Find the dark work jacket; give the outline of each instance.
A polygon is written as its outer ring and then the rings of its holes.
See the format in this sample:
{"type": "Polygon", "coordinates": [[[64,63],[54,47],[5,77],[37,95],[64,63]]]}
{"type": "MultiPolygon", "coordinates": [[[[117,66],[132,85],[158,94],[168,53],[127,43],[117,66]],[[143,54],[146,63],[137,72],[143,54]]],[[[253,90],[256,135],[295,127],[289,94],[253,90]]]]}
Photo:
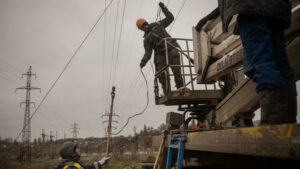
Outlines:
{"type": "MultiPolygon", "coordinates": [[[[79,161],[77,162],[71,159],[62,159],[60,162],[54,169],[96,169],[94,165],[94,164],[88,165],[84,165],[79,161]],[[68,166],[68,167],[65,166],[69,165],[68,166]],[[65,167],[67,168],[64,168],[65,167]]],[[[95,165],[98,165],[98,168],[101,169],[101,166],[98,164],[95,165]]]]}
{"type": "Polygon", "coordinates": [[[264,16],[269,17],[277,20],[282,23],[277,25],[282,25],[284,29],[289,27],[291,22],[291,6],[289,0],[218,0],[219,9],[223,24],[223,29],[226,33],[228,30],[228,26],[234,14],[252,14],[264,16]]]}
{"type": "MultiPolygon", "coordinates": [[[[160,55],[165,55],[165,44],[163,38],[170,37],[171,37],[168,33],[165,28],[167,27],[173,22],[174,18],[173,14],[172,14],[166,7],[162,9],[162,11],[166,17],[166,18],[162,20],[148,25],[148,28],[144,35],[144,43],[145,53],[142,59],[146,62],[151,59],[152,51],[153,49],[155,57],[154,59],[155,63],[157,59],[156,57],[160,55]]],[[[177,40],[170,40],[168,41],[174,45],[174,46],[179,47],[179,46],[176,41],[177,40]]],[[[173,47],[168,46],[168,50],[169,50],[173,47]]]]}

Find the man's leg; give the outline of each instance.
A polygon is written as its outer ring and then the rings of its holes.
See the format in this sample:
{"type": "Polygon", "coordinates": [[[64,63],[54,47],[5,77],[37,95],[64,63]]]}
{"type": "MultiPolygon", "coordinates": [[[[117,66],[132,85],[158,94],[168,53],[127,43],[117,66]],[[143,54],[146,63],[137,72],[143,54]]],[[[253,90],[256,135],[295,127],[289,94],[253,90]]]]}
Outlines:
{"type": "Polygon", "coordinates": [[[278,68],[277,63],[274,59],[274,53],[272,40],[272,31],[269,26],[267,21],[268,19],[258,15],[244,15],[240,14],[238,18],[239,30],[243,46],[245,51],[244,56],[244,70],[246,75],[256,82],[256,92],[258,93],[259,99],[261,106],[262,117],[261,118],[261,124],[278,124],[287,122],[287,107],[288,97],[287,84],[281,73],[278,68]]]}
{"type": "MultiPolygon", "coordinates": [[[[183,87],[184,83],[183,85],[183,80],[181,72],[181,68],[177,66],[175,67],[171,67],[172,71],[174,75],[175,82],[177,89],[181,87],[183,87]]],[[[169,53],[169,61],[171,65],[180,65],[180,56],[179,52],[175,49],[172,49],[169,53]]]]}
{"type": "Polygon", "coordinates": [[[294,123],[296,122],[297,110],[297,98],[296,83],[294,77],[294,72],[289,63],[286,52],[285,48],[285,44],[284,31],[279,27],[273,26],[272,32],[273,37],[272,35],[273,41],[272,39],[275,59],[277,63],[278,68],[281,73],[282,76],[285,80],[287,84],[288,98],[288,120],[289,123],[294,123]]]}
{"type": "MultiPolygon", "coordinates": [[[[157,61],[156,59],[155,66],[156,72],[160,72],[165,66],[166,64],[164,60],[165,57],[163,56],[157,56],[157,61]]],[[[159,81],[161,84],[163,91],[163,92],[166,96],[167,93],[166,86],[166,79],[165,74],[163,71],[158,77],[159,81]]]]}

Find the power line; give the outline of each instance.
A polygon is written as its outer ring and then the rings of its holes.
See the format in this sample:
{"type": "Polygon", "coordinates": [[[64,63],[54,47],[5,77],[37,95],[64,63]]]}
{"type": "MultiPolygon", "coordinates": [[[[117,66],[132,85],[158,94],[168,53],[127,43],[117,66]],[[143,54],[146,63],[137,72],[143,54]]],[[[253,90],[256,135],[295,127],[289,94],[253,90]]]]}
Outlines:
{"type": "MultiPolygon", "coordinates": [[[[117,9],[115,21],[115,27],[113,35],[112,53],[110,65],[109,78],[107,89],[110,87],[111,81],[112,72],[113,66],[112,68],[114,59],[115,44],[116,34],[117,25],[118,17],[119,5],[119,1],[117,1],[117,9]]],[[[108,98],[109,94],[109,92],[107,92],[106,97],[104,98],[108,98]]],[[[105,105],[109,105],[107,103],[107,101],[106,99],[105,105]]],[[[110,90],[106,90],[108,91],[110,90]]]]}
{"type": "Polygon", "coordinates": [[[15,70],[16,69],[20,71],[20,72],[24,71],[20,69],[20,68],[13,65],[7,62],[2,59],[0,59],[0,63],[1,63],[6,66],[9,66],[11,68],[15,68],[11,70],[13,70],[17,73],[20,73],[15,70]]]}
{"type": "MultiPolygon", "coordinates": [[[[134,42],[136,42],[138,38],[136,38],[134,39],[135,36],[133,35],[136,35],[135,32],[137,30],[134,26],[132,30],[131,37],[130,52],[129,56],[132,56],[133,52],[133,46],[134,42]]],[[[125,77],[125,73],[128,74],[127,72],[128,72],[128,69],[121,69],[123,70],[127,70],[127,71],[122,71],[121,80],[118,80],[118,82],[123,82],[126,76],[125,77]]],[[[140,17],[141,13],[145,0],[142,0],[142,1],[139,7],[138,14],[137,16],[140,17]]],[[[137,77],[135,76],[140,75],[138,70],[137,71],[133,71],[137,73],[133,76],[132,77],[137,77]]],[[[120,98],[123,100],[127,98],[125,97],[128,95],[126,95],[120,98]]],[[[121,88],[120,90],[121,92],[124,87],[124,85],[121,85],[121,88]]],[[[130,89],[131,87],[131,83],[128,87],[130,89]]],[[[128,92],[130,91],[128,90],[127,90],[128,92]]],[[[132,78],[134,79],[136,78],[132,78]]],[[[136,50],[135,51],[136,53],[136,50]]]]}
{"type": "MultiPolygon", "coordinates": [[[[125,110],[126,113],[125,114],[129,113],[129,112],[131,109],[132,105],[134,101],[137,97],[137,96],[140,92],[140,91],[142,88],[143,82],[139,83],[136,84],[140,84],[136,87],[137,89],[134,95],[132,93],[132,95],[131,99],[128,100],[130,100],[126,107],[126,112],[125,110]]],[[[149,75],[150,69],[149,69],[146,74],[146,77],[149,75]]]]}
{"type": "MultiPolygon", "coordinates": [[[[106,49],[105,51],[106,45],[106,13],[104,16],[104,29],[103,33],[104,31],[103,40],[103,50],[102,65],[102,77],[104,80],[104,75],[105,73],[104,74],[105,67],[104,69],[105,65],[105,61],[106,49]]],[[[105,83],[102,83],[102,96],[104,96],[105,90],[105,83]]],[[[105,0],[105,7],[106,9],[106,4],[107,0],[105,0]]]]}
{"type": "Polygon", "coordinates": [[[129,123],[130,119],[131,119],[137,116],[141,115],[145,112],[148,107],[149,103],[149,96],[148,87],[148,83],[146,77],[143,72],[142,69],[140,69],[142,74],[144,78],[147,89],[147,94],[146,92],[147,96],[147,100],[146,105],[143,110],[139,113],[133,115],[127,118],[127,120],[124,126],[116,133],[112,133],[112,135],[117,135],[122,132],[129,123]]]}
{"type": "Polygon", "coordinates": [[[187,0],[184,0],[182,4],[180,9],[177,14],[174,21],[169,30],[170,33],[176,21],[184,6],[187,0]]]}
{"type": "Polygon", "coordinates": [[[5,77],[6,76],[4,76],[0,74],[0,76],[1,78],[6,80],[6,81],[19,85],[23,85],[20,83],[15,81],[5,77]]]}
{"type": "MultiPolygon", "coordinates": [[[[64,67],[62,71],[54,82],[49,89],[37,107],[31,116],[30,119],[30,121],[39,109],[45,100],[56,84],[67,68],[71,62],[77,54],[78,52],[86,41],[90,35],[91,33],[99,22],[110,6],[114,0],[111,0],[108,5],[97,20],[95,24],[94,24],[90,30],[84,38],[80,45],[77,48],[67,63],[64,67]]],[[[1,166],[5,160],[6,155],[10,152],[15,144],[16,144],[17,140],[20,136],[23,131],[23,129],[22,129],[14,140],[14,142],[11,146],[6,152],[1,159],[2,159],[0,167],[1,166]]]]}
{"type": "Polygon", "coordinates": [[[111,83],[112,74],[113,66],[114,57],[115,47],[116,36],[117,24],[118,20],[119,6],[119,0],[117,3],[117,11],[115,21],[115,27],[113,36],[113,40],[112,53],[111,62],[110,71],[111,69],[110,73],[109,82],[109,87],[111,83]]]}
{"type": "Polygon", "coordinates": [[[115,67],[113,75],[113,84],[112,82],[113,86],[115,82],[115,75],[117,70],[117,66],[119,54],[120,43],[122,34],[123,26],[124,17],[126,9],[126,1],[128,0],[125,0],[124,3],[123,10],[122,19],[120,32],[119,37],[117,49],[117,53],[116,57],[115,66],[114,64],[115,67]]]}
{"type": "Polygon", "coordinates": [[[5,69],[6,68],[0,67],[1,71],[11,75],[14,76],[18,75],[20,73],[14,73],[5,69]]]}

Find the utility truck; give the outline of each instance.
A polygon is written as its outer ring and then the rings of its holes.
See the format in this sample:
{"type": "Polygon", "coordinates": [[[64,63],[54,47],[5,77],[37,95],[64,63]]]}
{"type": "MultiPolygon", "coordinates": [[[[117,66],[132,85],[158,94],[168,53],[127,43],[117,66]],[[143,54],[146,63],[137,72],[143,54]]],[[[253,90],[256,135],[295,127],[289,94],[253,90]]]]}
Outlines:
{"type": "MultiPolygon", "coordinates": [[[[239,35],[232,34],[236,21],[236,15],[231,22],[227,33],[223,33],[220,17],[209,21],[198,31],[193,28],[193,39],[174,38],[180,43],[181,65],[169,65],[168,60],[168,51],[166,50],[167,66],[156,73],[154,82],[155,90],[155,101],[156,105],[177,106],[180,113],[168,112],[166,120],[168,128],[164,135],[152,138],[155,145],[160,147],[154,168],[169,168],[173,165],[177,168],[211,168],[300,168],[300,124],[289,124],[262,126],[253,122],[254,112],[260,108],[255,88],[256,84],[243,74],[243,49],[239,35]],[[185,85],[189,90],[177,91],[172,83],[174,75],[169,72],[172,66],[180,66],[185,85]],[[167,91],[164,95],[159,88],[158,77],[163,74],[166,76],[167,91]]],[[[285,33],[286,39],[286,48],[290,64],[294,70],[296,80],[300,80],[300,0],[292,0],[292,25],[285,33]]],[[[165,38],[164,42],[167,50],[170,38],[165,38]]]]}

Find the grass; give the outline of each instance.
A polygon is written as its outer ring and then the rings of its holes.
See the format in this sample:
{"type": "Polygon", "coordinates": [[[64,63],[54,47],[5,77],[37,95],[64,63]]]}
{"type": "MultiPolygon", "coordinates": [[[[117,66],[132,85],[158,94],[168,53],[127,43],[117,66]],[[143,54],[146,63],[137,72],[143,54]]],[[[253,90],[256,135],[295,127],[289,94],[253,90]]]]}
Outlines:
{"type": "Polygon", "coordinates": [[[122,162],[108,163],[107,165],[103,166],[103,168],[101,169],[141,169],[141,165],[138,163],[130,161],[126,161],[128,162],[122,162]]]}
{"type": "MultiPolygon", "coordinates": [[[[9,157],[8,156],[0,168],[3,169],[17,169],[15,168],[22,169],[52,169],[58,164],[59,160],[60,159],[41,158],[35,159],[37,158],[32,159],[31,162],[25,162],[21,163],[21,162],[16,160],[16,157],[12,156],[9,157]]],[[[111,161],[106,165],[101,168],[104,169],[141,169],[141,165],[137,162],[129,161],[123,162],[119,162],[111,161]]]]}

